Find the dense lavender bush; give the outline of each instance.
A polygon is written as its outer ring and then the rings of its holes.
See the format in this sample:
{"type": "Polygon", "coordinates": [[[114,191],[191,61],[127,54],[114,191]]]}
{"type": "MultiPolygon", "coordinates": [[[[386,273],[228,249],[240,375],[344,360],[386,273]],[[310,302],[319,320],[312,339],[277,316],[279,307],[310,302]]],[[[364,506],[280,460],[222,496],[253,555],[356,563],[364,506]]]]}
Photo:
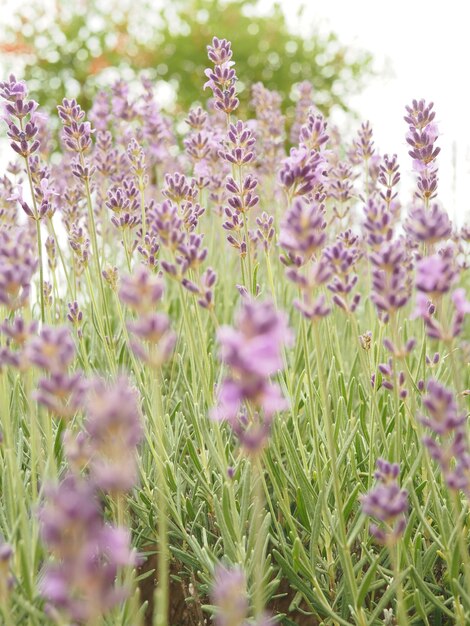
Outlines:
{"type": "Polygon", "coordinates": [[[236,51],[227,40],[215,38],[208,47],[207,87],[212,94],[205,109],[197,106],[185,115],[186,134],[180,143],[181,118],[162,115],[147,78],[135,95],[121,82],[97,96],[89,113],[71,98],[57,106],[62,128],[62,152],[51,156],[48,121],[28,95],[26,84],[12,76],[0,84],[3,126],[14,158],[0,180],[0,406],[1,423],[0,612],[4,624],[175,625],[213,623],[230,626],[305,623],[356,626],[470,623],[469,476],[468,406],[470,349],[468,339],[469,228],[453,226],[439,199],[439,132],[432,103],[414,100],[405,110],[404,129],[416,182],[413,198],[403,198],[399,186],[402,168],[395,155],[379,154],[368,122],[349,143],[315,108],[315,92],[305,83],[292,127],[295,146],[287,153],[279,96],[259,83],[253,85],[254,119],[238,120],[236,51]]]}

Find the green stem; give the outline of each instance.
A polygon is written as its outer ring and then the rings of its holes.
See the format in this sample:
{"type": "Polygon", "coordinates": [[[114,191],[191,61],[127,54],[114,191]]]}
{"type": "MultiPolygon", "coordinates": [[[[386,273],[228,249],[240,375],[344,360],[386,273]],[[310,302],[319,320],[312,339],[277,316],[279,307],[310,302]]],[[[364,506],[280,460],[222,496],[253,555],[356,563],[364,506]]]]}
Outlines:
{"type": "Polygon", "coordinates": [[[40,282],[40,293],[41,315],[41,320],[43,324],[45,321],[44,292],[44,286],[43,263],[42,243],[41,232],[40,221],[37,217],[36,220],[37,237],[38,247],[39,264],[40,282]]]}
{"type": "Polygon", "coordinates": [[[264,493],[263,492],[263,469],[261,460],[258,456],[253,459],[252,470],[253,489],[254,497],[253,520],[253,527],[255,540],[254,547],[254,612],[255,618],[260,618],[264,610],[264,592],[263,551],[266,539],[263,530],[264,493]]]}
{"type": "Polygon", "coordinates": [[[71,296],[73,296],[72,285],[71,286],[69,275],[66,266],[64,257],[62,251],[55,229],[52,218],[51,217],[50,222],[51,228],[54,239],[55,239],[59,255],[67,284],[69,291],[71,296]]]}
{"type": "Polygon", "coordinates": [[[153,620],[153,626],[167,626],[168,622],[169,590],[169,559],[168,536],[168,518],[166,481],[164,463],[166,456],[166,449],[164,437],[165,427],[163,411],[163,404],[161,394],[161,374],[157,370],[153,396],[153,416],[157,430],[156,437],[158,447],[157,452],[157,468],[158,486],[157,495],[158,517],[158,576],[157,587],[155,593],[155,606],[153,620]]]}
{"type": "Polygon", "coordinates": [[[340,545],[338,547],[348,588],[352,601],[357,623],[361,626],[365,626],[366,623],[362,608],[358,607],[357,600],[358,589],[347,538],[346,526],[345,521],[343,516],[344,506],[341,490],[341,484],[337,460],[336,445],[334,440],[333,419],[330,407],[330,401],[327,389],[327,382],[323,367],[320,339],[318,329],[318,324],[314,323],[312,326],[318,366],[317,369],[321,396],[324,409],[324,420],[326,432],[328,449],[331,463],[331,469],[333,477],[333,488],[336,504],[340,545]]]}
{"type": "MultiPolygon", "coordinates": [[[[322,464],[319,441],[319,427],[318,420],[315,419],[315,397],[313,381],[313,376],[310,361],[310,356],[308,347],[307,328],[307,322],[302,315],[301,323],[305,370],[307,378],[309,402],[310,406],[310,418],[315,454],[315,465],[318,483],[321,484],[322,470],[322,464]]],[[[293,419],[295,433],[298,439],[298,443],[304,466],[307,467],[306,463],[305,454],[304,443],[300,434],[298,425],[297,414],[293,419]]]]}

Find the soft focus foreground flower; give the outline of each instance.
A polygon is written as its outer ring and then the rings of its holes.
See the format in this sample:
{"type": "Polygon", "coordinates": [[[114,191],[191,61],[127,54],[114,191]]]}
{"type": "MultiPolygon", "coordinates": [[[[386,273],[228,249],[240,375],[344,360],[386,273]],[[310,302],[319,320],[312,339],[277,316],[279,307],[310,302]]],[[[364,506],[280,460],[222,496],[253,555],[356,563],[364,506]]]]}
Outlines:
{"type": "Polygon", "coordinates": [[[447,484],[450,489],[463,491],[470,499],[470,451],[466,428],[466,414],[459,411],[453,392],[432,378],[427,384],[427,393],[423,398],[423,404],[426,409],[429,417],[419,416],[420,421],[432,431],[432,435],[423,437],[423,441],[433,459],[437,461],[440,466],[447,484]]]}
{"type": "Polygon", "coordinates": [[[163,284],[160,278],[152,273],[145,266],[139,266],[132,275],[122,277],[118,298],[138,314],[143,314],[151,312],[162,298],[164,289],[163,284]]]}
{"type": "Polygon", "coordinates": [[[246,587],[246,578],[240,567],[234,567],[229,569],[220,565],[216,567],[213,584],[210,596],[212,602],[217,608],[215,619],[216,626],[242,626],[245,622],[249,608],[246,587]]]}
{"type": "Polygon", "coordinates": [[[437,297],[440,295],[449,291],[456,278],[456,273],[453,261],[454,260],[443,254],[437,254],[423,258],[417,263],[416,282],[416,287],[418,290],[437,297]]]}
{"type": "Polygon", "coordinates": [[[135,485],[137,478],[137,468],[136,449],[142,437],[142,421],[137,392],[129,386],[127,379],[122,377],[109,387],[101,380],[96,380],[87,400],[87,418],[85,424],[85,429],[89,438],[91,457],[89,467],[91,476],[95,484],[105,491],[112,492],[124,492],[129,490],[135,485]]]}
{"type": "Polygon", "coordinates": [[[14,583],[14,578],[10,571],[10,562],[13,555],[13,549],[11,545],[3,541],[3,540],[0,534],[0,607],[7,602],[7,598],[14,583]]]}
{"type": "Polygon", "coordinates": [[[440,209],[438,205],[434,203],[427,209],[421,206],[415,207],[410,210],[408,218],[404,225],[405,231],[418,241],[430,244],[449,238],[452,232],[452,225],[448,215],[444,210],[440,209]]]}
{"type": "Polygon", "coordinates": [[[126,530],[104,524],[101,507],[93,486],[82,479],[69,475],[64,478],[58,486],[46,486],[45,491],[45,501],[39,512],[42,539],[52,559],[45,565],[40,583],[41,594],[50,605],[49,612],[53,615],[58,613],[77,623],[93,623],[114,606],[126,597],[125,589],[115,587],[119,567],[135,564],[135,558],[130,548],[129,534],[126,530]]]}
{"type": "Polygon", "coordinates": [[[41,378],[38,382],[38,387],[33,396],[39,404],[43,405],[53,414],[61,418],[68,419],[72,418],[83,406],[87,385],[81,372],[76,372],[70,376],[65,373],[55,372],[48,378],[41,378]]]}
{"type": "Polygon", "coordinates": [[[4,229],[0,230],[0,304],[11,310],[19,309],[27,304],[30,291],[30,287],[33,276],[38,266],[37,256],[33,253],[34,247],[30,237],[28,231],[19,227],[15,227],[9,230],[4,229]]]}
{"type": "Polygon", "coordinates": [[[214,419],[228,420],[243,445],[252,451],[260,449],[268,436],[273,415],[277,412],[285,409],[287,404],[278,385],[271,382],[270,378],[282,367],[282,347],[290,342],[291,335],[285,314],[277,312],[271,302],[259,303],[245,300],[236,320],[235,328],[227,326],[221,328],[218,333],[221,360],[229,366],[232,374],[221,383],[218,395],[218,406],[211,412],[214,419]]]}
{"type": "Polygon", "coordinates": [[[39,336],[32,339],[27,346],[27,355],[30,362],[47,371],[53,374],[59,374],[64,372],[73,360],[75,356],[75,347],[68,328],[64,327],[53,327],[45,326],[41,331],[39,336]]]}
{"type": "Polygon", "coordinates": [[[370,533],[381,543],[392,545],[400,538],[404,531],[406,524],[405,515],[408,509],[408,494],[406,490],[400,488],[397,481],[399,473],[399,465],[390,463],[382,459],[377,459],[375,477],[378,481],[378,485],[367,494],[360,498],[363,512],[367,515],[376,518],[382,523],[380,527],[374,524],[370,526],[370,533]]]}

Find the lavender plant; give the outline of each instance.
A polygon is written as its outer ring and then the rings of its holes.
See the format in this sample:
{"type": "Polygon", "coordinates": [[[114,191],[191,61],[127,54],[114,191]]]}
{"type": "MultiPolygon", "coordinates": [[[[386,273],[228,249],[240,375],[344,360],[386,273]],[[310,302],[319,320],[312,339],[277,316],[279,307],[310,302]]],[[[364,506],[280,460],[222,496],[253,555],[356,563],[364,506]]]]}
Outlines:
{"type": "Polygon", "coordinates": [[[230,41],[214,37],[207,50],[211,66],[205,73],[212,98],[203,106],[169,116],[160,111],[152,83],[144,78],[135,92],[122,80],[98,94],[88,115],[73,98],[59,104],[63,148],[51,156],[47,121],[15,76],[1,83],[2,125],[15,158],[0,179],[0,616],[6,625],[181,626],[212,620],[221,625],[310,624],[372,626],[380,624],[469,624],[470,611],[468,399],[470,395],[468,229],[454,226],[439,198],[439,134],[432,105],[418,99],[405,109],[405,130],[417,186],[409,199],[399,186],[406,163],[378,151],[369,122],[362,124],[353,138],[345,137],[318,112],[311,85],[302,82],[288,153],[280,96],[258,83],[252,87],[254,119],[238,119],[237,79],[230,41]]]}

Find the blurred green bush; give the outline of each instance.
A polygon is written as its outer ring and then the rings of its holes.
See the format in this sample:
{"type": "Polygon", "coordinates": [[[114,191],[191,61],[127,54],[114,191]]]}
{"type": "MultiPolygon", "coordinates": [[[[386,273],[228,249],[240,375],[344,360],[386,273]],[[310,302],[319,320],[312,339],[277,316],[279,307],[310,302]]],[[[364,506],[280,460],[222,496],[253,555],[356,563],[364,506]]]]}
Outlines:
{"type": "Polygon", "coordinates": [[[112,82],[120,75],[129,83],[144,71],[151,79],[167,81],[177,93],[179,106],[186,110],[193,102],[204,99],[202,89],[205,78],[202,72],[207,65],[206,46],[214,35],[232,40],[242,108],[249,102],[249,84],[259,81],[282,94],[287,107],[293,84],[306,80],[312,81],[315,92],[315,102],[326,115],[335,104],[348,111],[347,97],[359,89],[371,71],[371,55],[364,51],[353,51],[342,45],[335,34],[321,35],[313,32],[308,39],[292,32],[279,5],[275,5],[269,15],[260,12],[256,0],[227,1],[219,0],[175,0],[156,8],[155,0],[79,0],[72,2],[57,0],[32,0],[16,7],[9,26],[4,25],[0,52],[8,66],[12,66],[12,56],[21,69],[22,77],[28,81],[31,94],[47,109],[52,110],[64,96],[77,97],[84,108],[88,109],[98,86],[112,82]]]}

